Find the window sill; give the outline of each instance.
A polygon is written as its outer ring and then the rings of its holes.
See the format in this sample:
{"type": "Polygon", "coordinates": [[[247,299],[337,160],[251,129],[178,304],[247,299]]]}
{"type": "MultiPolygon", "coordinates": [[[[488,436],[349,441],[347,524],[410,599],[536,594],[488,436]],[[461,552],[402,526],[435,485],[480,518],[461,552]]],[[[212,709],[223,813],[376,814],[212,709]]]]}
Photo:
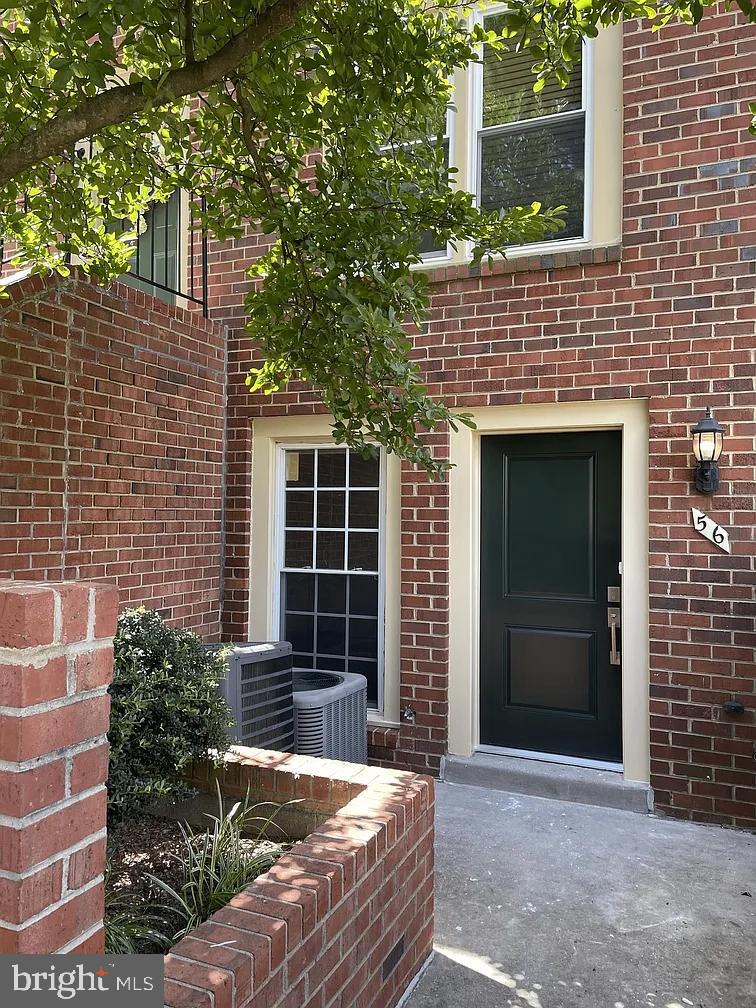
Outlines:
{"type": "Polygon", "coordinates": [[[506,256],[498,255],[493,257],[493,262],[491,266],[484,260],[479,267],[471,267],[471,255],[459,255],[441,260],[428,260],[411,268],[429,274],[432,282],[455,279],[471,275],[492,275],[516,272],[529,272],[578,266],[617,262],[621,260],[622,247],[620,243],[600,244],[566,242],[561,244],[516,247],[509,250],[506,256]]]}
{"type": "Polygon", "coordinates": [[[377,711],[368,710],[367,722],[368,724],[368,729],[377,728],[400,729],[402,725],[398,721],[381,716],[377,711]]]}

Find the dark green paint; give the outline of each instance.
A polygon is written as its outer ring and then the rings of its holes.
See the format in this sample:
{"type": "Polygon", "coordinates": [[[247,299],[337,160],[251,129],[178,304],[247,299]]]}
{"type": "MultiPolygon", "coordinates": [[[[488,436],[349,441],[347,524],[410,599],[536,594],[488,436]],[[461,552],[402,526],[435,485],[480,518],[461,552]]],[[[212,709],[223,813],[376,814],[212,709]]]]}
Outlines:
{"type": "Polygon", "coordinates": [[[620,583],[621,433],[612,431],[583,433],[483,437],[482,444],[481,595],[481,743],[490,745],[612,761],[621,761],[621,668],[609,664],[610,639],[607,623],[607,588],[620,583]]]}

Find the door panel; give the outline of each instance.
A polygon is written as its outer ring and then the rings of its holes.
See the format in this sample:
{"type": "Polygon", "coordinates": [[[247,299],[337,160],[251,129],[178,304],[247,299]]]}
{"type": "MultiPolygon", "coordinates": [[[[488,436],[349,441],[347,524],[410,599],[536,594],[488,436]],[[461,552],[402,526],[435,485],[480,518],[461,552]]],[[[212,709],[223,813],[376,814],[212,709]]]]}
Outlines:
{"type": "Polygon", "coordinates": [[[494,436],[482,438],[481,592],[481,742],[490,745],[615,761],[621,760],[621,669],[609,663],[610,641],[607,614],[607,588],[619,585],[621,472],[621,435],[617,431],[568,434],[494,436]]]}

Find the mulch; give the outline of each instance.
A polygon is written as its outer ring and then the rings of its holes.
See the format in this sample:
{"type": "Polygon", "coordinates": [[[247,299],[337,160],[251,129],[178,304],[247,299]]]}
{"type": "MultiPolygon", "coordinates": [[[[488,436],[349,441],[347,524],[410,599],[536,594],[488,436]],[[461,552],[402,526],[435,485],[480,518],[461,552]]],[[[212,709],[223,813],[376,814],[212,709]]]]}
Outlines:
{"type": "Polygon", "coordinates": [[[115,891],[130,891],[135,897],[148,900],[156,894],[154,885],[146,876],[151,873],[174,888],[180,888],[182,876],[181,862],[177,859],[183,848],[180,824],[176,821],[145,814],[123,822],[110,834],[110,865],[109,888],[115,891]]]}

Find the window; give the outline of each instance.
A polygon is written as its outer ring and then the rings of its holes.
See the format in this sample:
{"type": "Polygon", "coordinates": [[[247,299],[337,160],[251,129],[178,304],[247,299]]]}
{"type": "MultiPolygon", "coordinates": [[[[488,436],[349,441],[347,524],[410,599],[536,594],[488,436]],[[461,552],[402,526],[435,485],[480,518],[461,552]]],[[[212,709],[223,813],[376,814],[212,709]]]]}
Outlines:
{"type": "MultiPolygon", "coordinates": [[[[438,132],[425,138],[421,137],[407,141],[403,141],[397,145],[406,155],[410,155],[422,145],[434,146],[441,140],[444,154],[444,165],[448,171],[450,164],[450,158],[452,115],[452,108],[447,108],[442,130],[440,122],[438,132]]],[[[429,260],[447,257],[449,250],[448,245],[429,229],[421,236],[420,247],[420,253],[423,259],[429,260]]],[[[381,149],[388,154],[392,148],[387,146],[381,149]]]]}
{"type": "MultiPolygon", "coordinates": [[[[201,224],[201,213],[204,209],[204,199],[197,199],[193,193],[177,190],[163,203],[155,202],[146,210],[140,222],[138,235],[134,240],[134,251],[127,272],[120,278],[124,283],[170,304],[184,307],[195,306],[201,308],[206,318],[208,314],[208,252],[207,235],[201,224]]],[[[121,225],[130,232],[135,229],[127,220],[121,225]]]]}
{"type": "MultiPolygon", "coordinates": [[[[424,259],[443,258],[448,254],[448,247],[446,242],[438,238],[433,232],[429,230],[423,235],[421,243],[421,253],[424,259]]],[[[445,159],[445,165],[448,170],[450,163],[450,144],[451,122],[451,110],[447,109],[445,120],[443,140],[443,147],[445,159]]]]}
{"type": "MultiPolygon", "coordinates": [[[[586,237],[586,117],[583,80],[584,60],[574,66],[567,86],[563,89],[555,82],[549,82],[540,93],[533,92],[532,58],[526,54],[512,53],[501,56],[486,46],[483,53],[480,93],[477,110],[478,173],[477,190],[480,207],[489,210],[505,209],[538,201],[546,207],[566,205],[565,228],[549,237],[560,240],[586,237]]],[[[486,28],[500,31],[501,14],[485,17],[486,28]]]]}
{"type": "MultiPolygon", "coordinates": [[[[509,249],[509,256],[542,254],[563,249],[617,245],[622,238],[622,169],[623,147],[622,93],[623,31],[621,23],[601,29],[596,38],[585,41],[581,59],[572,71],[565,88],[552,81],[538,93],[533,91],[532,59],[519,53],[498,53],[484,47],[479,60],[455,71],[453,113],[448,118],[444,140],[454,172],[451,185],[473,194],[478,204],[488,210],[503,210],[537,201],[546,207],[566,205],[565,228],[547,236],[539,243],[509,249]]],[[[423,270],[441,264],[464,264],[469,260],[470,243],[449,244],[446,249],[430,234],[423,237],[423,270]]],[[[501,29],[501,4],[491,6],[476,15],[491,30],[501,29]]]]}
{"type": "Polygon", "coordinates": [[[179,227],[181,204],[181,194],[178,190],[170,196],[166,203],[154,203],[144,216],[143,228],[137,239],[134,255],[124,281],[135,288],[169,301],[179,287],[179,227]]]}
{"type": "Polygon", "coordinates": [[[369,707],[381,710],[383,699],[383,601],[382,550],[383,531],[382,456],[364,460],[358,453],[338,447],[281,448],[278,575],[280,579],[279,620],[281,638],[292,643],[295,667],[359,673],[367,678],[369,707]]]}

